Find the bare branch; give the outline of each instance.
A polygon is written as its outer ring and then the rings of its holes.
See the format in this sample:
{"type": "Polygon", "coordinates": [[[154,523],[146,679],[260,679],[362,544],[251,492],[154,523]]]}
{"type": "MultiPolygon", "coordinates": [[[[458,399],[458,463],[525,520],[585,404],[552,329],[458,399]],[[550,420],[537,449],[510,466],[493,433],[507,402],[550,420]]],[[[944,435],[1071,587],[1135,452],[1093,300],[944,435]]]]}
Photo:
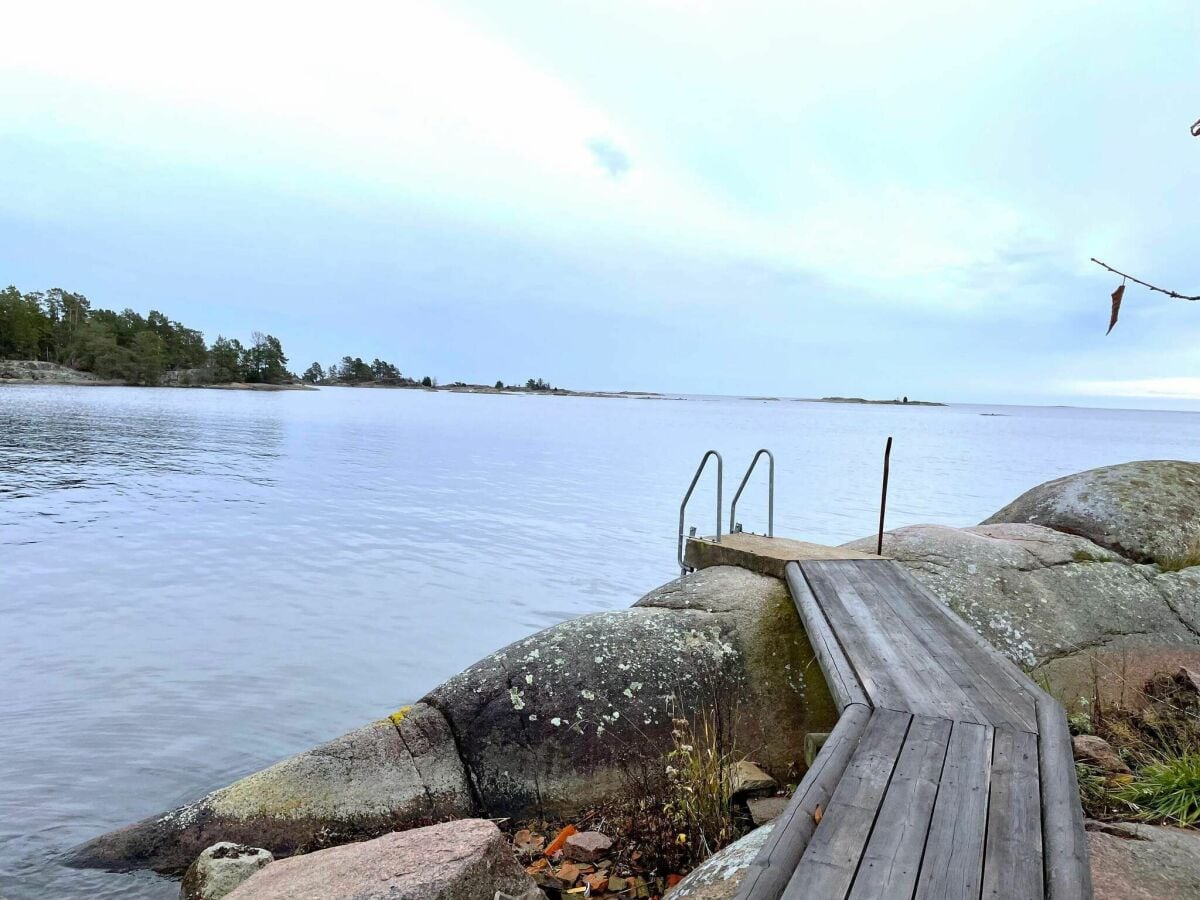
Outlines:
{"type": "Polygon", "coordinates": [[[1191,132],[1192,136],[1196,137],[1200,137],[1200,120],[1197,120],[1191,127],[1191,132]]]}
{"type": "Polygon", "coordinates": [[[1162,293],[1171,298],[1176,299],[1190,301],[1200,301],[1200,295],[1189,296],[1181,294],[1175,291],[1161,288],[1118,270],[1095,258],[1091,258],[1091,261],[1113,273],[1149,289],[1149,290],[1162,293]]]}

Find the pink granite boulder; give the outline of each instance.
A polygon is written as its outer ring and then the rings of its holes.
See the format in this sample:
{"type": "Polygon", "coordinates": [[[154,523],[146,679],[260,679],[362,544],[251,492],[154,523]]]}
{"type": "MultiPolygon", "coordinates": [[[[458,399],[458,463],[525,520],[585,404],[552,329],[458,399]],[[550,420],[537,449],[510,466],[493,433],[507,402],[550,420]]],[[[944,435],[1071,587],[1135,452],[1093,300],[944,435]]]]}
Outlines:
{"type": "Polygon", "coordinates": [[[514,896],[529,895],[535,884],[516,861],[509,844],[493,822],[477,819],[464,819],[387,835],[372,840],[344,845],[279,861],[267,866],[226,896],[231,900],[423,900],[493,900],[498,891],[514,896]]]}

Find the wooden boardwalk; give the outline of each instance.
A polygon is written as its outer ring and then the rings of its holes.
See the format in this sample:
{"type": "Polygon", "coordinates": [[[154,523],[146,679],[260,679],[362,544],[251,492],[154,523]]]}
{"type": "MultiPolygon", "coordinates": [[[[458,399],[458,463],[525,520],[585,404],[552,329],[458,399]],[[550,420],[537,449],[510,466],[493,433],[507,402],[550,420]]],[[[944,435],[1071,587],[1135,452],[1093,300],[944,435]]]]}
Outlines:
{"type": "Polygon", "coordinates": [[[1070,740],[1063,708],[898,565],[887,559],[861,559],[788,561],[783,573],[842,716],[740,886],[738,900],[912,898],[1034,900],[1091,898],[1092,889],[1070,740]]]}

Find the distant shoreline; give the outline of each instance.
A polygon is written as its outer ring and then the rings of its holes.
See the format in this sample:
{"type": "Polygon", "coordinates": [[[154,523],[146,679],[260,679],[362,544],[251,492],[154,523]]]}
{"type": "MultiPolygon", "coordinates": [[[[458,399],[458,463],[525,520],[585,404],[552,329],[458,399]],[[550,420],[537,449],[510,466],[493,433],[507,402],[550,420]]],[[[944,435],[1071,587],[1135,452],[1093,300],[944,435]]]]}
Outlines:
{"type": "Polygon", "coordinates": [[[233,382],[206,384],[184,384],[168,380],[156,385],[131,385],[122,380],[101,379],[91,373],[53,363],[25,360],[0,360],[0,385],[55,385],[97,387],[147,387],[181,389],[231,390],[270,392],[283,391],[318,391],[324,388],[333,388],[389,390],[413,390],[426,392],[585,397],[623,397],[641,399],[664,398],[663,394],[641,391],[604,392],[600,391],[578,391],[562,388],[528,388],[518,385],[501,388],[457,382],[449,385],[434,386],[417,383],[390,384],[371,382],[318,385],[302,382],[266,383],[233,382]]]}
{"type": "MultiPolygon", "coordinates": [[[[285,391],[315,391],[325,388],[341,388],[357,390],[402,390],[449,393],[643,399],[688,399],[686,395],[646,391],[585,391],[562,388],[529,388],[522,385],[514,385],[501,388],[490,385],[457,382],[446,385],[424,385],[420,383],[391,384],[372,381],[359,383],[313,384],[304,382],[266,383],[235,382],[206,384],[183,384],[169,380],[153,387],[171,388],[270,392],[285,391]]],[[[0,385],[69,385],[98,387],[131,386],[125,381],[99,378],[91,373],[52,363],[24,360],[0,360],[0,385]]],[[[744,396],[730,395],[729,399],[781,402],[802,402],[875,405],[942,407],[947,403],[905,399],[875,400],[854,397],[786,398],[774,396],[744,396]]]]}
{"type": "Polygon", "coordinates": [[[873,400],[861,398],[835,397],[826,397],[807,401],[810,402],[856,404],[871,405],[922,406],[929,407],[943,407],[948,404],[940,402],[902,399],[880,400],[873,400]]]}
{"type": "Polygon", "coordinates": [[[460,383],[446,385],[428,386],[420,384],[387,384],[376,382],[364,382],[327,385],[317,385],[318,388],[330,387],[335,388],[393,390],[411,390],[431,392],[512,395],[558,396],[581,397],[622,397],[640,399],[665,399],[666,395],[660,393],[644,391],[621,391],[617,392],[597,391],[581,391],[563,388],[533,389],[517,385],[496,388],[495,386],[460,383]]]}

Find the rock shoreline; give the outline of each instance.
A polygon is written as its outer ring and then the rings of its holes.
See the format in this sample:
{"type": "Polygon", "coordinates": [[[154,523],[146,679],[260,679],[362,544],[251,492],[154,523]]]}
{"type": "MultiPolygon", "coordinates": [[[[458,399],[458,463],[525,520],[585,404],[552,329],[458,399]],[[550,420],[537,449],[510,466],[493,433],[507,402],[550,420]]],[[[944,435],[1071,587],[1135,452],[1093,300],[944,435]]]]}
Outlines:
{"type": "MultiPolygon", "coordinates": [[[[803,772],[805,734],[829,731],[838,716],[785,586],[778,579],[731,567],[713,567],[663,585],[628,608],[565,621],[490,655],[390,716],[245,778],[192,803],[97,838],[72,851],[70,865],[180,873],[206,848],[219,841],[245,842],[281,857],[452,819],[476,817],[570,817],[627,789],[637,765],[659,765],[669,747],[672,714],[731,703],[738,710],[737,746],[781,783],[796,783],[803,772]]],[[[976,527],[914,526],[886,532],[884,552],[904,565],[978,631],[1068,702],[1144,680],[1143,672],[1200,665],[1200,566],[1174,571],[1143,561],[1200,532],[1200,464],[1158,460],[1107,467],[1045,484],[976,527]]],[[[678,896],[731,896],[727,893],[691,893],[700,875],[679,885],[678,896]]]]}
{"type": "Polygon", "coordinates": [[[184,871],[204,848],[223,840],[260,846],[279,856],[428,824],[445,818],[572,815],[625,789],[637,765],[659,764],[670,746],[672,715],[716,704],[737,705],[736,742],[780,782],[795,782],[802,772],[804,734],[828,731],[838,716],[785,586],[776,579],[729,567],[708,569],[654,590],[631,608],[569,620],[502,649],[440,685],[415,704],[328,743],[249,776],[191,803],[90,841],[72,852],[68,864],[121,870],[148,868],[173,875],[184,871]]]}
{"type": "MultiPolygon", "coordinates": [[[[106,387],[130,385],[125,380],[101,379],[91,373],[48,362],[24,360],[0,360],[0,385],[68,385],[106,387]]],[[[272,384],[261,383],[233,382],[215,384],[185,384],[166,381],[154,387],[260,391],[318,390],[310,385],[296,383],[272,384]]]]}

